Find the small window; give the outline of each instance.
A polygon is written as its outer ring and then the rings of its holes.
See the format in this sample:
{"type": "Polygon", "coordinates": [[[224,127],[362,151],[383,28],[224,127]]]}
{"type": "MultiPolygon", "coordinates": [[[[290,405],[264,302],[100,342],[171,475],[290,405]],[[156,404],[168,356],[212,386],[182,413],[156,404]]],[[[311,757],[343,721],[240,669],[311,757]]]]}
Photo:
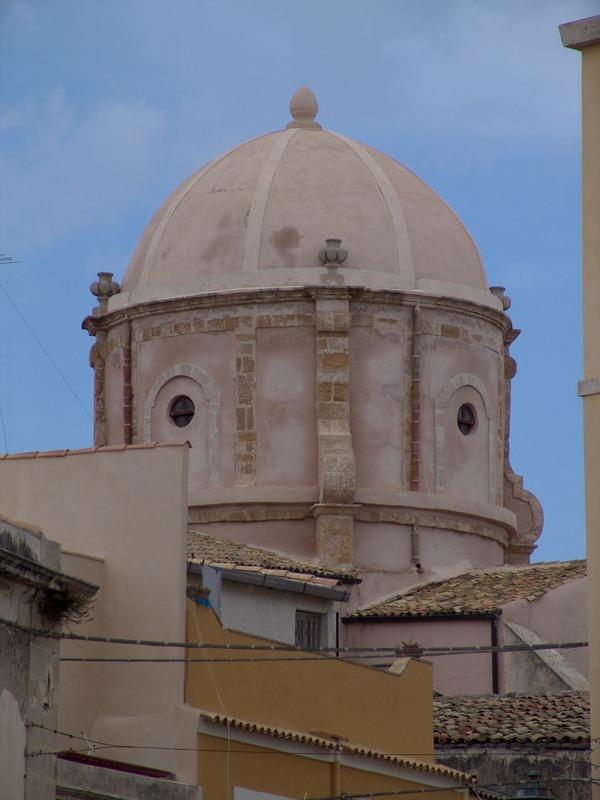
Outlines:
{"type": "Polygon", "coordinates": [[[296,611],[296,621],[295,644],[302,649],[311,650],[319,649],[322,645],[322,635],[324,614],[302,611],[296,611]]]}
{"type": "Polygon", "coordinates": [[[169,415],[174,423],[176,425],[181,428],[187,426],[193,418],[195,413],[195,407],[193,401],[188,396],[180,395],[175,398],[171,403],[169,407],[169,415]]]}
{"type": "Polygon", "coordinates": [[[462,404],[458,411],[457,420],[458,428],[463,435],[469,435],[474,429],[476,420],[475,416],[475,412],[473,408],[470,404],[462,404]]]}

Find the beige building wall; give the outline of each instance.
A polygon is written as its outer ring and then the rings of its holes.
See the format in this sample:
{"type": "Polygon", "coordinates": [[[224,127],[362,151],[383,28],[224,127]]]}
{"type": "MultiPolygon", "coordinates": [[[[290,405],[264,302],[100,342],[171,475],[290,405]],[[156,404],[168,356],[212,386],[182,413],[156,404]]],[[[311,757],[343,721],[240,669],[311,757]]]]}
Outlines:
{"type": "MultiPolygon", "coordinates": [[[[589,582],[588,608],[589,612],[591,731],[592,742],[597,742],[600,735],[600,494],[598,490],[600,481],[600,332],[600,15],[560,26],[563,45],[582,52],[582,211],[583,233],[583,301],[584,323],[584,377],[578,388],[583,400],[586,501],[587,549],[589,582]]],[[[592,797],[600,799],[600,785],[594,784],[592,797]]],[[[600,768],[595,766],[591,777],[600,778],[600,768]]]]}
{"type": "MultiPolygon", "coordinates": [[[[185,699],[201,710],[198,741],[198,780],[205,800],[239,800],[243,797],[288,798],[381,792],[407,792],[408,800],[437,787],[457,786],[456,790],[439,791],[440,798],[465,796],[458,776],[431,773],[434,769],[431,664],[407,659],[398,674],[300,651],[291,660],[289,652],[230,650],[221,652],[199,650],[200,658],[210,654],[225,659],[221,662],[188,664],[185,699]],[[302,740],[302,735],[320,737],[346,746],[405,756],[404,766],[341,752],[337,757],[302,740]],[[212,724],[213,715],[233,719],[231,724],[212,724]],[[412,760],[427,766],[423,772],[409,765],[412,760]],[[288,732],[282,736],[260,734],[276,730],[288,732]]],[[[212,609],[191,599],[188,603],[188,641],[266,647],[271,641],[223,628],[212,609]]]]}
{"type": "MultiPolygon", "coordinates": [[[[372,793],[390,791],[390,797],[399,792],[404,800],[419,800],[426,791],[438,800],[457,800],[468,796],[468,790],[458,788],[454,790],[441,788],[436,791],[435,786],[446,787],[457,781],[441,776],[434,782],[431,777],[414,771],[411,776],[398,777],[393,774],[402,770],[392,768],[382,769],[380,764],[364,759],[342,759],[353,764],[336,762],[333,756],[325,757],[317,752],[313,758],[234,740],[228,757],[225,739],[201,733],[198,738],[199,756],[199,780],[203,789],[203,800],[282,800],[286,798],[339,796],[339,788],[353,796],[363,792],[366,798],[372,793]],[[230,792],[225,788],[229,784],[230,792]]],[[[305,753],[308,746],[300,745],[305,753]]]]}
{"type": "MultiPolygon", "coordinates": [[[[410,754],[424,762],[434,762],[432,691],[432,669],[429,663],[411,660],[402,674],[398,675],[335,659],[316,659],[308,652],[301,652],[300,660],[289,660],[289,653],[281,653],[282,661],[274,660],[277,653],[257,651],[252,656],[268,658],[267,662],[217,663],[194,663],[189,665],[186,686],[186,699],[190,704],[203,710],[284,728],[336,736],[342,739],[386,752],[410,754]]],[[[189,601],[188,612],[188,641],[239,644],[270,644],[267,640],[223,629],[213,611],[189,601]]],[[[225,655],[231,658],[248,656],[247,651],[231,651],[225,655]]]]}
{"type": "MultiPolygon", "coordinates": [[[[178,641],[185,640],[185,542],[187,522],[187,445],[175,444],[170,446],[115,448],[59,453],[33,454],[0,459],[0,506],[8,516],[26,519],[44,529],[48,537],[60,543],[66,555],[64,569],[100,585],[91,621],[75,628],[80,633],[127,638],[178,641]]],[[[196,775],[196,753],[172,750],[144,750],[145,746],[196,748],[197,715],[184,705],[184,665],[180,663],[87,663],[62,661],[60,672],[60,699],[58,729],[86,739],[126,745],[139,744],[141,749],[102,749],[101,755],[174,771],[179,779],[194,782],[196,775]]],[[[61,657],[179,658],[183,652],[177,649],[74,642],[61,643],[61,657]]],[[[73,747],[73,740],[63,739],[57,747],[73,747]]]]}

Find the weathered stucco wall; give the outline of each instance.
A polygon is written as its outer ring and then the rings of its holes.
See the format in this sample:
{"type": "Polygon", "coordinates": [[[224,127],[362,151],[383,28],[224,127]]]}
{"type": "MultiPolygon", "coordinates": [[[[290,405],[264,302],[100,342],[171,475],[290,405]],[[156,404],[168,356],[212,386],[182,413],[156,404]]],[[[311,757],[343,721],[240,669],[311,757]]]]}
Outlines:
{"type": "Polygon", "coordinates": [[[49,629],[49,622],[42,612],[48,589],[58,590],[54,579],[61,567],[59,546],[34,527],[0,518],[0,657],[0,797],[10,800],[55,800],[55,774],[54,759],[30,754],[55,750],[56,742],[53,732],[57,725],[58,685],[59,678],[58,643],[55,639],[31,635],[26,629],[49,629]],[[23,626],[23,632],[10,624],[23,626]],[[51,577],[46,570],[53,570],[51,577]]]}
{"type": "MultiPolygon", "coordinates": [[[[102,579],[101,590],[91,620],[77,628],[81,632],[106,636],[181,641],[185,638],[185,547],[187,512],[187,446],[98,450],[0,460],[0,506],[12,516],[30,520],[69,551],[97,558],[81,572],[102,579]]],[[[196,717],[184,708],[183,692],[184,672],[183,664],[112,664],[62,663],[59,729],[117,744],[189,746],[195,737],[196,717]]],[[[182,779],[194,780],[196,770],[195,754],[177,751],[120,750],[104,750],[107,756],[171,770],[182,779]]],[[[181,650],[62,642],[61,657],[178,657],[181,650]]],[[[86,563],[71,555],[71,565],[86,563]]],[[[65,739],[59,746],[68,747],[72,743],[65,739]]]]}
{"type": "MultiPolygon", "coordinates": [[[[564,584],[547,592],[540,598],[530,602],[526,600],[512,602],[503,609],[504,618],[529,628],[547,642],[576,641],[588,641],[587,589],[589,584],[588,578],[582,578],[564,584]]],[[[568,663],[584,676],[588,677],[588,648],[578,648],[570,650],[563,650],[559,653],[568,663]]]]}
{"type": "Polygon", "coordinates": [[[584,749],[569,749],[554,745],[503,746],[488,745],[457,746],[453,748],[436,748],[436,755],[439,762],[456,769],[475,774],[479,784],[492,789],[496,788],[509,797],[515,796],[520,786],[518,781],[527,781],[529,771],[536,771],[542,774],[540,783],[550,786],[553,796],[558,800],[588,800],[591,796],[589,753],[584,749]]]}
{"type": "MultiPolygon", "coordinates": [[[[93,319],[112,359],[132,360],[132,436],[135,441],[190,439],[190,523],[213,533],[339,564],[352,562],[360,570],[399,575],[419,563],[427,574],[442,566],[499,564],[515,528],[515,516],[502,507],[505,415],[504,333],[508,323],[498,311],[458,301],[399,292],[374,293],[325,286],[303,289],[244,290],[224,296],[206,295],[148,306],[145,316],[131,317],[130,355],[124,344],[128,327],[121,321],[93,319]],[[189,394],[196,406],[196,415],[189,425],[179,429],[168,416],[169,403],[179,394],[189,394]],[[456,419],[458,408],[464,403],[472,405],[476,422],[468,436],[459,432],[456,419]]],[[[106,369],[106,384],[115,383],[112,396],[122,396],[124,371],[106,369]]],[[[375,581],[366,581],[361,593],[365,596],[375,581]]],[[[111,427],[114,442],[120,441],[117,427],[111,427]]]]}
{"type": "MultiPolygon", "coordinates": [[[[388,647],[397,645],[417,643],[424,647],[490,645],[490,622],[486,620],[463,620],[459,619],[437,620],[413,620],[342,624],[344,645],[362,647],[388,647]]],[[[493,692],[491,654],[467,654],[431,658],[434,690],[444,694],[483,694],[493,692]]]]}
{"type": "MultiPolygon", "coordinates": [[[[264,654],[269,660],[262,663],[257,651],[257,661],[241,663],[190,663],[187,668],[186,697],[189,703],[201,709],[296,730],[328,732],[340,737],[388,752],[422,753],[421,760],[431,760],[427,754],[433,751],[431,684],[430,664],[411,661],[401,676],[333,659],[315,659],[307,652],[308,660],[284,660],[273,660],[274,653],[264,654]],[[408,727],[398,722],[409,718],[411,723],[408,727]]],[[[263,639],[224,630],[212,610],[188,601],[188,637],[191,642],[209,641],[236,644],[269,644],[263,639]]],[[[230,651],[229,655],[235,660],[236,651],[230,651]]]]}
{"type": "Polygon", "coordinates": [[[206,582],[206,571],[212,573],[210,581],[211,591],[210,602],[224,628],[293,645],[295,644],[295,625],[296,611],[306,611],[322,615],[322,647],[335,647],[335,610],[333,601],[307,595],[271,589],[223,580],[217,570],[204,567],[202,580],[206,582]]]}
{"type": "MultiPolygon", "coordinates": [[[[448,777],[428,775],[424,773],[396,767],[372,760],[351,758],[343,756],[339,759],[304,744],[299,745],[305,755],[295,754],[293,748],[284,748],[282,741],[271,737],[255,737],[255,742],[244,741],[237,730],[231,729],[232,745],[228,756],[226,741],[223,737],[203,732],[198,737],[199,757],[198,781],[203,790],[203,800],[293,800],[300,797],[330,797],[338,781],[345,794],[368,797],[371,793],[398,792],[407,800],[417,800],[434,787],[447,787],[451,781],[448,777]],[[264,763],[270,764],[265,770],[264,763]]],[[[464,797],[464,791],[439,788],[432,795],[440,800],[457,800],[464,797]]]]}

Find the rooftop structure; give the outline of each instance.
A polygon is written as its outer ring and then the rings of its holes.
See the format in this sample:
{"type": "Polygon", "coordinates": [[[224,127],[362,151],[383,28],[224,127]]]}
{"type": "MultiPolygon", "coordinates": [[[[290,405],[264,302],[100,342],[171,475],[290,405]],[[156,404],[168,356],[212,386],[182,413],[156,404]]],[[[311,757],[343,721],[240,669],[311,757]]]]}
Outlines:
{"type": "Polygon", "coordinates": [[[515,600],[535,601],[548,592],[566,583],[586,576],[586,560],[567,562],[550,562],[483,570],[474,570],[446,579],[429,583],[409,590],[402,594],[376,603],[354,612],[350,617],[356,619],[436,616],[457,616],[475,614],[491,614],[500,612],[503,606],[515,600]]]}

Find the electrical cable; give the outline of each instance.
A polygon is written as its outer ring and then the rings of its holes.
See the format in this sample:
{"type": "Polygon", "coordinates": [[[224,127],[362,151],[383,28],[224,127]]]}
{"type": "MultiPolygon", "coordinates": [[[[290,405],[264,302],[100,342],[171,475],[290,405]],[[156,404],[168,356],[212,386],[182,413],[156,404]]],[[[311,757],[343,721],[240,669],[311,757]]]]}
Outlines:
{"type": "Polygon", "coordinates": [[[0,404],[0,427],[2,431],[3,438],[5,450],[5,452],[9,452],[9,448],[6,430],[3,409],[1,401],[0,404]]]}
{"type": "MultiPolygon", "coordinates": [[[[492,646],[482,645],[447,647],[364,647],[328,647],[305,651],[295,645],[266,645],[193,642],[178,642],[98,636],[89,636],[72,633],[51,632],[22,625],[0,617],[0,623],[29,634],[43,638],[50,638],[60,640],[69,640],[93,643],[135,645],[154,647],[233,651],[323,653],[322,659],[327,661],[326,654],[338,652],[349,654],[357,654],[353,658],[368,656],[372,654],[382,654],[397,657],[423,656],[430,657],[454,655],[482,654],[547,650],[575,649],[589,646],[587,641],[492,646]]],[[[80,661],[110,661],[114,659],[68,658],[63,660],[80,661]]],[[[137,659],[115,659],[119,661],[137,661],[137,659]]],[[[142,661],[151,661],[154,659],[138,659],[142,661]]],[[[308,660],[309,656],[297,656],[308,660]]],[[[163,659],[168,662],[174,659],[163,659]]]]}
{"type": "MultiPolygon", "coordinates": [[[[97,745],[102,748],[148,750],[195,752],[212,752],[225,753],[222,748],[191,748],[155,745],[118,744],[72,734],[38,723],[28,722],[25,727],[34,727],[67,738],[97,745]]],[[[419,757],[431,757],[432,752],[394,752],[382,751],[382,755],[408,759],[413,759],[419,757]]],[[[318,747],[319,752],[330,753],[337,753],[341,752],[339,745],[333,744],[331,748],[318,747]]],[[[528,754],[539,753],[539,748],[530,748],[514,747],[521,754],[528,754]]],[[[40,753],[30,753],[31,758],[40,755],[58,755],[66,751],[65,749],[40,753]]],[[[486,748],[486,757],[506,758],[506,753],[496,753],[486,748]]],[[[595,752],[600,746],[580,748],[581,752],[595,752]]],[[[280,755],[278,751],[266,751],[258,755],[280,755]]],[[[314,754],[314,750],[297,752],[298,755],[309,755],[314,754]]],[[[248,754],[247,750],[237,750],[231,749],[232,753],[248,754]]],[[[66,752],[88,752],[89,746],[80,751],[74,750],[66,752]]],[[[503,745],[503,749],[514,749],[509,746],[503,745]]]]}
{"type": "MultiPolygon", "coordinates": [[[[230,757],[231,747],[230,720],[227,712],[213,671],[212,666],[209,661],[208,669],[214,689],[223,713],[226,718],[227,743],[226,750],[225,777],[226,796],[230,797],[230,757]]],[[[197,638],[201,640],[203,636],[199,621],[197,615],[193,615],[194,626],[196,630],[197,638]]],[[[202,654],[206,651],[201,650],[202,654]]]]}
{"type": "Polygon", "coordinates": [[[75,399],[88,418],[93,419],[91,414],[58,365],[47,349],[44,345],[15,302],[4,286],[0,283],[0,289],[5,295],[31,334],[34,339],[48,359],[69,391],[75,399]]]}

